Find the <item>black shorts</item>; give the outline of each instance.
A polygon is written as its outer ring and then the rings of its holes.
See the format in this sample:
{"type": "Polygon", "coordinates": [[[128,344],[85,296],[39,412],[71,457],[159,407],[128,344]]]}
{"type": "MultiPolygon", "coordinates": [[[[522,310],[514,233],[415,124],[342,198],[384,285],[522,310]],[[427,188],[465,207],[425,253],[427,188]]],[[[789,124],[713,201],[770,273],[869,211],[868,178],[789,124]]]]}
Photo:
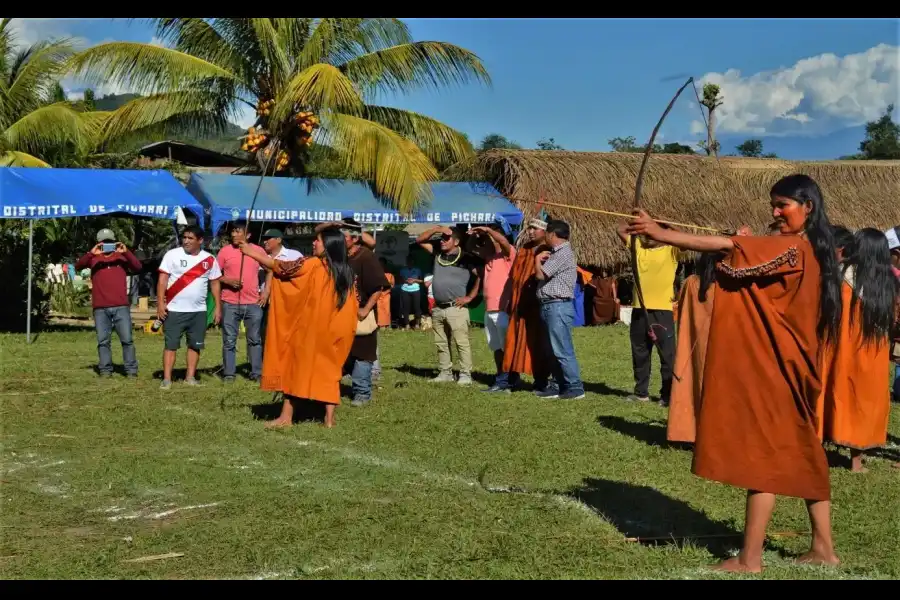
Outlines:
{"type": "Polygon", "coordinates": [[[180,339],[186,332],[188,348],[198,351],[203,350],[207,323],[207,312],[168,312],[163,325],[163,330],[166,350],[174,351],[180,349],[180,339]]]}

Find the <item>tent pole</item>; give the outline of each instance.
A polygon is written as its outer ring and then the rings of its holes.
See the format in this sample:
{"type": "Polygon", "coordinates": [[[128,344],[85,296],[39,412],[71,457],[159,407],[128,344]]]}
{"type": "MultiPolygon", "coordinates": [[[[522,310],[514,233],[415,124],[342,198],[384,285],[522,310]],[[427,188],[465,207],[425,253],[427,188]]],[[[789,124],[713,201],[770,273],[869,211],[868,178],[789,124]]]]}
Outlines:
{"type": "Polygon", "coordinates": [[[29,219],[29,226],[28,271],[27,307],[26,324],[26,338],[27,344],[31,344],[31,329],[32,307],[32,281],[33,277],[32,273],[33,269],[33,219],[29,219]]]}

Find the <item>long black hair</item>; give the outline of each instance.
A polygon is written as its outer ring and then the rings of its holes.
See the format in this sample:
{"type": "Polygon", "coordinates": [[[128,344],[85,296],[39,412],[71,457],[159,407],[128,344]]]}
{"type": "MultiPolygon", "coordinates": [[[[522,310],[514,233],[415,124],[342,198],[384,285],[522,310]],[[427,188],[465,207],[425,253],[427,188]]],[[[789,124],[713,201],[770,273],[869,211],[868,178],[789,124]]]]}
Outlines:
{"type": "Polygon", "coordinates": [[[855,240],[854,235],[850,230],[843,226],[837,225],[833,229],[835,248],[842,251],[843,263],[855,251],[855,240]]]}
{"type": "Polygon", "coordinates": [[[699,256],[695,263],[695,271],[699,278],[698,300],[705,303],[708,290],[715,280],[716,268],[716,264],[721,258],[721,254],[716,252],[702,252],[699,256]]]}
{"type": "Polygon", "coordinates": [[[346,244],[344,234],[336,227],[325,228],[319,235],[324,247],[324,261],[334,285],[338,301],[337,306],[338,310],[343,307],[354,284],[354,273],[349,263],[346,244]]]}
{"type": "Polygon", "coordinates": [[[854,290],[851,302],[851,323],[856,318],[857,312],[861,315],[862,334],[865,343],[876,343],[889,338],[893,324],[895,300],[898,292],[898,282],[891,269],[890,251],[887,237],[880,231],[873,228],[863,228],[855,234],[855,248],[845,261],[845,271],[851,264],[854,268],[854,290]],[[861,302],[861,310],[857,311],[857,307],[861,302]]]}
{"type": "Polygon", "coordinates": [[[819,266],[821,288],[817,332],[819,339],[835,341],[839,332],[842,306],[841,286],[834,238],[833,227],[828,218],[821,190],[815,180],[805,174],[794,174],[782,178],[773,185],[770,191],[770,197],[778,196],[792,199],[800,204],[809,205],[810,210],[805,222],[805,232],[819,266]]]}

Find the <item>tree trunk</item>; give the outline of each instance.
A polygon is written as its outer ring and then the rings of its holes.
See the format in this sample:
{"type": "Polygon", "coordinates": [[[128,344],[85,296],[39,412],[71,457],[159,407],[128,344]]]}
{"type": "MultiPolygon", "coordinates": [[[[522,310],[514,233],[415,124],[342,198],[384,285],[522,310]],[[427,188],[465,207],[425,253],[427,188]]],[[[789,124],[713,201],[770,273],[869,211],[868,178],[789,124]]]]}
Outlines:
{"type": "Polygon", "coordinates": [[[711,154],[718,159],[718,150],[715,138],[715,108],[709,110],[708,121],[708,154],[711,154]]]}

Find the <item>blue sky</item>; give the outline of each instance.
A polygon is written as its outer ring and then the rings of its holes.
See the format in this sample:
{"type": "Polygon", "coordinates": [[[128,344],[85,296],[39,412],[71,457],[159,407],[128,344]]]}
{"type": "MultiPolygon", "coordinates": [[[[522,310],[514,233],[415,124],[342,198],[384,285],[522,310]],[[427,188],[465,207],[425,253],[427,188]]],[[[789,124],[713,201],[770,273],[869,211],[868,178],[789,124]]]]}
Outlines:
{"type": "MultiPolygon", "coordinates": [[[[718,129],[724,153],[733,152],[734,146],[751,137],[763,139],[765,149],[791,159],[826,159],[856,152],[863,137],[863,123],[878,117],[890,102],[900,106],[900,22],[896,20],[849,20],[573,19],[405,19],[416,39],[446,41],[467,48],[480,56],[494,79],[492,88],[472,86],[395,98],[387,103],[433,116],[465,132],[476,142],[489,133],[498,132],[530,148],[542,137],[552,137],[566,149],[607,151],[609,138],[632,136],[644,143],[672,95],[688,75],[720,84],[724,98],[718,129]]],[[[153,32],[146,24],[106,20],[38,19],[19,24],[23,42],[55,35],[74,35],[91,44],[114,39],[150,42],[153,32]]],[[[699,139],[700,111],[687,89],[665,122],[660,142],[694,143],[699,139]]]]}

